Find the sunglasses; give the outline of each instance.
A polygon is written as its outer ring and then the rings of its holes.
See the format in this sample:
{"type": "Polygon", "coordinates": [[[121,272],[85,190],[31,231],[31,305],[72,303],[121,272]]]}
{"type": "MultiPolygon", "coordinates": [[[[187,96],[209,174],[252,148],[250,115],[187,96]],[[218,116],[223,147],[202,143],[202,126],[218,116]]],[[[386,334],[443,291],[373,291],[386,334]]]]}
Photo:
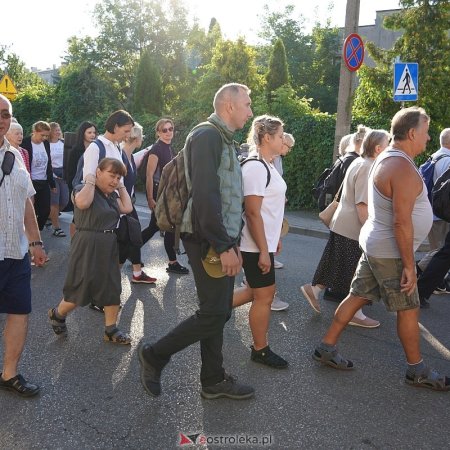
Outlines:
{"type": "Polygon", "coordinates": [[[0,187],[3,183],[4,179],[6,175],[10,175],[12,171],[15,161],[15,154],[10,151],[6,151],[1,166],[1,170],[3,173],[3,175],[0,181],[0,187]]]}
{"type": "Polygon", "coordinates": [[[11,118],[12,116],[12,114],[7,110],[3,110],[0,112],[0,116],[1,118],[6,120],[11,118]]]}
{"type": "Polygon", "coordinates": [[[162,128],[161,131],[163,133],[171,132],[175,129],[172,127],[168,127],[170,128],[162,128]]]}

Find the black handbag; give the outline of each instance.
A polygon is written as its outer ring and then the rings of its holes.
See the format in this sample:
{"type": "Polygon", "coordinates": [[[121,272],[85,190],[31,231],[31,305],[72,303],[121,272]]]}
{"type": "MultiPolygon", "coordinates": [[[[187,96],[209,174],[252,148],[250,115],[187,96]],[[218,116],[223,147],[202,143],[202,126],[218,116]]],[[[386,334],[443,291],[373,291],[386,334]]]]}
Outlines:
{"type": "Polygon", "coordinates": [[[137,247],[141,247],[143,244],[141,230],[140,222],[132,216],[128,215],[122,215],[120,218],[119,225],[117,229],[117,238],[120,243],[126,244],[130,244],[137,247]]]}

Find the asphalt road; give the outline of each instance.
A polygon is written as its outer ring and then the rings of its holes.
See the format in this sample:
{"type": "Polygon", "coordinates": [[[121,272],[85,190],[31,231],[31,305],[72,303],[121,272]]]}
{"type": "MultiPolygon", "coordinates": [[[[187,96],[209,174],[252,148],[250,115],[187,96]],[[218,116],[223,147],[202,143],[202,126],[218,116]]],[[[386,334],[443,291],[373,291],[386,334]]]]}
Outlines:
{"type": "MultiPolygon", "coordinates": [[[[51,258],[45,268],[32,268],[33,310],[30,320],[28,341],[21,363],[21,373],[42,386],[40,397],[24,400],[6,392],[0,392],[0,449],[110,449],[239,448],[233,444],[237,438],[247,443],[245,448],[300,449],[441,449],[450,447],[449,416],[450,393],[438,393],[406,386],[403,381],[405,365],[402,349],[396,336],[395,315],[387,312],[382,304],[366,308],[366,313],[382,322],[380,329],[372,330],[351,327],[343,333],[340,348],[343,355],[353,360],[357,369],[352,372],[341,372],[317,364],[310,356],[330,322],[336,304],[322,301],[322,315],[315,314],[299,292],[299,285],[310,281],[325,244],[324,239],[290,234],[284,240],[284,251],[279,258],[286,266],[277,272],[278,294],[291,305],[287,311],[272,314],[269,338],[271,347],[290,362],[290,367],[282,372],[250,362],[251,336],[248,325],[248,306],[237,309],[225,328],[224,357],[226,370],[256,388],[255,398],[248,401],[217,400],[211,401],[201,399],[199,378],[200,364],[199,345],[194,345],[174,356],[162,374],[163,394],[158,398],[150,398],[140,385],[136,347],[140,339],[155,340],[196,310],[196,295],[192,276],[167,275],[163,240],[157,235],[143,250],[145,270],[158,278],[157,286],[130,285],[131,265],[125,265],[122,276],[123,288],[120,327],[131,332],[134,340],[132,346],[122,347],[103,342],[103,315],[86,308],[76,310],[68,320],[68,338],[55,337],[49,325],[45,312],[60,300],[67,264],[69,239],[53,237],[48,230],[42,233],[51,258]],[[182,439],[181,433],[207,445],[179,446],[182,439]],[[271,442],[263,447],[263,438],[271,442]]],[[[422,349],[426,362],[450,375],[450,296],[433,296],[431,309],[421,313],[422,349]]],[[[62,226],[67,232],[70,216],[62,214],[62,226]]],[[[148,215],[141,215],[143,224],[147,225],[148,215]]]]}

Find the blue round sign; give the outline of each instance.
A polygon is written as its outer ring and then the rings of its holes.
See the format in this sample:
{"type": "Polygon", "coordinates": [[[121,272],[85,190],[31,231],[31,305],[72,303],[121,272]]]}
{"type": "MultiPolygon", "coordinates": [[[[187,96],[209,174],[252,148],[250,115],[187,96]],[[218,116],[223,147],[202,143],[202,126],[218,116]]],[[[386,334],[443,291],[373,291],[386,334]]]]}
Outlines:
{"type": "Polygon", "coordinates": [[[349,70],[353,72],[358,70],[362,64],[364,59],[364,45],[361,37],[357,33],[352,33],[346,38],[344,42],[343,53],[344,60],[346,65],[349,70]]]}

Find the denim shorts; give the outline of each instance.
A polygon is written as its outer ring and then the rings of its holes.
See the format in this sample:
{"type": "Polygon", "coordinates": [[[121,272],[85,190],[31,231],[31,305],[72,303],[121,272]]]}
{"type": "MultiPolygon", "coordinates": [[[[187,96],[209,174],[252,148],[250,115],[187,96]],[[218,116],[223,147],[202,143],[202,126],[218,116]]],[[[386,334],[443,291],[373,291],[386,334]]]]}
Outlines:
{"type": "Polygon", "coordinates": [[[31,311],[31,271],[30,258],[28,252],[22,260],[12,259],[6,259],[0,262],[0,313],[13,314],[29,314],[31,311]]]}
{"type": "Polygon", "coordinates": [[[353,295],[364,298],[370,301],[378,301],[382,299],[386,306],[387,310],[392,312],[411,309],[418,308],[420,304],[417,286],[414,291],[410,296],[401,291],[400,282],[403,269],[403,264],[401,258],[376,258],[367,255],[363,252],[357,267],[351,284],[350,291],[353,295]]]}

